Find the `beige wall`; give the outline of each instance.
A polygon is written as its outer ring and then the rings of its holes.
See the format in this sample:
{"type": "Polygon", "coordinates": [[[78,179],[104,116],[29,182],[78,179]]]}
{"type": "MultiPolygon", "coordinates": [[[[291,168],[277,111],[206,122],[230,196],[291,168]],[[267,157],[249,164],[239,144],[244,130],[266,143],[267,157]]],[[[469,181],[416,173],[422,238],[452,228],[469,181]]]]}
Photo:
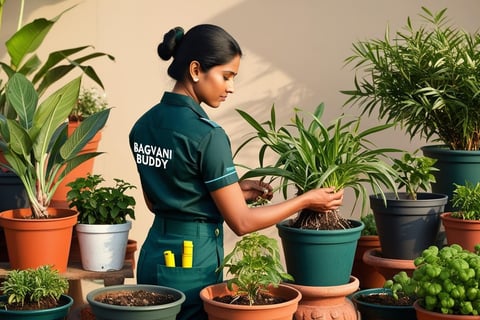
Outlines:
{"type": "MultiPolygon", "coordinates": [[[[156,54],[156,46],[170,28],[179,25],[187,29],[199,23],[211,23],[223,26],[238,40],[244,52],[239,74],[236,81],[236,91],[218,110],[206,109],[212,118],[223,126],[230,135],[234,150],[249,130],[233,109],[241,108],[253,113],[259,119],[265,119],[273,102],[285,121],[290,117],[292,108],[296,106],[310,110],[323,101],[327,107],[326,120],[331,120],[343,112],[356,113],[355,109],[341,107],[346,98],[338,91],[352,88],[353,72],[343,66],[343,61],[351,52],[351,42],[369,37],[381,37],[388,22],[392,30],[404,25],[407,15],[416,19],[422,4],[435,11],[447,7],[450,18],[472,32],[479,27],[480,0],[432,0],[428,1],[406,0],[289,0],[181,0],[177,1],[149,0],[128,1],[124,0],[26,0],[25,22],[37,17],[53,17],[63,10],[78,3],[77,7],[65,14],[49,35],[45,52],[92,43],[99,51],[108,52],[116,57],[115,63],[102,59],[94,63],[105,84],[109,102],[114,107],[99,148],[107,153],[96,159],[95,172],[104,174],[107,179],[118,177],[139,185],[139,179],[129,151],[127,138],[130,127],[139,116],[159,100],[164,90],[171,90],[173,83],[166,75],[167,62],[160,61],[156,54]]],[[[142,243],[148,230],[152,216],[145,207],[140,189],[134,193],[138,203],[131,237],[142,243]]],[[[378,137],[378,145],[414,150],[425,142],[419,139],[412,142],[400,131],[392,131],[378,137]]],[[[1,42],[15,27],[19,0],[7,0],[1,42]]],[[[255,165],[256,150],[252,148],[236,160],[241,163],[255,165]]],[[[226,251],[237,238],[227,229],[226,251]]],[[[346,199],[344,214],[350,215],[350,199],[346,199]]],[[[364,119],[364,125],[374,124],[376,119],[364,119]]],[[[266,233],[276,236],[276,228],[269,228],[266,233]]],[[[1,47],[0,56],[4,60],[6,50],[1,47]]],[[[275,199],[280,200],[282,196],[276,195],[275,199]]]]}

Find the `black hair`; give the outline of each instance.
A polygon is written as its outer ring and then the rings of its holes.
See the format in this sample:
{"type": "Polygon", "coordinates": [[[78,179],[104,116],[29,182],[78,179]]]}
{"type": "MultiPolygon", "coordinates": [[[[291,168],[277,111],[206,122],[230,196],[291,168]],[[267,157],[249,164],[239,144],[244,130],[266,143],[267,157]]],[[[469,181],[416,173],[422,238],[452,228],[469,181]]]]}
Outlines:
{"type": "Polygon", "coordinates": [[[169,76],[178,81],[184,80],[191,62],[198,61],[203,72],[207,72],[213,67],[225,64],[231,61],[236,56],[242,56],[242,52],[236,40],[222,28],[218,26],[209,24],[201,24],[190,29],[186,34],[181,26],[172,29],[164,35],[163,42],[158,45],[157,52],[160,58],[164,60],[168,60],[173,56],[173,60],[168,69],[169,76]]]}

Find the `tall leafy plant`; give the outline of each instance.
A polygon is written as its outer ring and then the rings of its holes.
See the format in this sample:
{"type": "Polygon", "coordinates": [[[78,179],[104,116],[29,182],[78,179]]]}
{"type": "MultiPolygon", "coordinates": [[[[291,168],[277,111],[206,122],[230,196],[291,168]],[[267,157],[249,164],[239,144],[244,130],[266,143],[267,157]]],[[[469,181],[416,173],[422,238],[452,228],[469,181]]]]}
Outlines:
{"type": "MultiPolygon", "coordinates": [[[[294,186],[300,194],[316,188],[327,187],[333,187],[337,190],[351,188],[355,194],[357,203],[358,199],[362,199],[362,213],[367,210],[369,185],[373,191],[383,195],[382,187],[396,191],[396,173],[386,161],[387,153],[399,151],[391,148],[375,148],[373,143],[369,140],[372,135],[391,127],[391,125],[382,125],[360,130],[360,119],[355,117],[350,119],[345,115],[340,116],[329,125],[324,124],[321,119],[324,109],[323,103],[317,107],[313,113],[307,113],[295,108],[293,121],[277,128],[276,109],[272,106],[270,114],[270,120],[260,123],[245,111],[237,110],[240,114],[255,131],[239,147],[235,155],[251,141],[258,140],[262,142],[259,153],[259,167],[251,169],[243,175],[242,179],[254,177],[265,177],[269,176],[280,179],[280,190],[287,199],[289,187],[294,186]],[[271,151],[278,157],[274,164],[268,164],[264,161],[271,151]],[[303,116],[309,117],[307,121],[303,116]]],[[[299,215],[298,220],[308,220],[319,215],[308,211],[304,211],[299,215]]]]}
{"type": "Polygon", "coordinates": [[[410,137],[421,136],[427,140],[440,141],[453,150],[479,150],[480,144],[480,56],[480,36],[478,32],[470,33],[450,23],[444,9],[435,13],[422,6],[421,16],[423,24],[415,26],[409,17],[405,27],[391,35],[388,27],[382,39],[371,39],[353,43],[353,54],[346,59],[346,64],[353,65],[355,72],[354,89],[341,91],[350,97],[345,104],[358,104],[363,114],[374,114],[388,123],[394,123],[404,128],[410,137]]]}
{"type": "Polygon", "coordinates": [[[8,163],[0,163],[3,166],[17,174],[25,187],[34,217],[40,218],[49,216],[47,210],[54,193],[58,186],[68,173],[81,163],[101,153],[96,152],[79,154],[82,149],[106,123],[111,109],[106,109],[87,118],[74,132],[71,136],[67,136],[67,118],[78,98],[81,80],[77,77],[39,103],[39,95],[30,80],[20,73],[15,73],[8,82],[6,88],[6,99],[18,115],[15,119],[0,118],[0,139],[5,146],[4,155],[8,163]]]}

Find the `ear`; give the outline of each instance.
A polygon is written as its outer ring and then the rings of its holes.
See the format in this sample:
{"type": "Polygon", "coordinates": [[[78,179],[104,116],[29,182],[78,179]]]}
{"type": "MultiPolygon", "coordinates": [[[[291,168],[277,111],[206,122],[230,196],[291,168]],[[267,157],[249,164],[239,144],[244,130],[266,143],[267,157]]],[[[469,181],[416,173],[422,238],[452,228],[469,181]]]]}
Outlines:
{"type": "Polygon", "coordinates": [[[189,75],[193,82],[198,82],[201,70],[200,63],[197,61],[195,60],[191,62],[189,68],[189,75]]]}

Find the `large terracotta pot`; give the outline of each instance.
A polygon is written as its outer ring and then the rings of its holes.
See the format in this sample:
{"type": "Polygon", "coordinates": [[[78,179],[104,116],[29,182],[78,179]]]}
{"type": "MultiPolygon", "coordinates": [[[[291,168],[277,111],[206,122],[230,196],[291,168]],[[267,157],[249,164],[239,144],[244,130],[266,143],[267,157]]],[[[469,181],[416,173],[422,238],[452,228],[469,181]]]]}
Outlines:
{"type": "Polygon", "coordinates": [[[73,228],[77,221],[78,213],[73,210],[53,208],[48,209],[50,217],[47,219],[30,219],[31,213],[31,208],[22,208],[18,209],[7,210],[0,213],[0,224],[4,229],[7,245],[10,265],[12,269],[19,269],[36,268],[42,265],[51,265],[60,272],[66,272],[73,228]]]}
{"type": "Polygon", "coordinates": [[[357,244],[352,272],[352,276],[358,278],[360,282],[360,288],[364,289],[375,288],[379,288],[383,287],[385,280],[384,276],[373,267],[367,264],[363,260],[363,256],[366,251],[370,249],[380,249],[380,243],[378,235],[370,235],[368,236],[361,236],[357,244]]]}
{"type": "Polygon", "coordinates": [[[385,258],[382,254],[382,251],[378,249],[369,249],[364,253],[363,257],[363,261],[368,265],[374,268],[377,272],[381,273],[386,280],[390,279],[396,274],[401,271],[405,271],[410,277],[415,269],[414,260],[398,259],[385,258]]]}
{"type": "MultiPolygon", "coordinates": [[[[66,195],[71,188],[66,185],[79,177],[86,177],[89,173],[93,173],[94,159],[96,158],[91,158],[78,166],[69,173],[60,184],[53,196],[52,201],[55,203],[59,203],[66,202],[66,195]]],[[[85,146],[79,154],[97,152],[102,133],[100,130],[85,146]]],[[[68,124],[68,136],[70,136],[73,132],[79,126],[80,122],[76,122],[70,121],[68,124]]]]}
{"type": "Polygon", "coordinates": [[[446,212],[441,215],[441,219],[444,227],[448,245],[454,244],[458,244],[465,249],[473,252],[476,244],[480,244],[480,220],[468,220],[458,219],[451,216],[451,212],[446,212]]]}
{"type": "Polygon", "coordinates": [[[416,313],[417,320],[480,320],[480,316],[468,315],[459,315],[443,314],[439,312],[434,312],[428,311],[425,309],[416,301],[414,304],[414,306],[416,313]]]}
{"type": "Polygon", "coordinates": [[[208,320],[251,320],[255,319],[270,320],[291,320],[298,307],[298,304],[302,296],[298,290],[288,285],[281,284],[276,288],[270,288],[270,292],[274,295],[285,298],[287,301],[283,303],[267,305],[252,306],[229,304],[212,300],[214,297],[232,294],[228,289],[225,282],[204,287],[200,292],[200,296],[204,304],[204,309],[208,315],[208,320]]]}

